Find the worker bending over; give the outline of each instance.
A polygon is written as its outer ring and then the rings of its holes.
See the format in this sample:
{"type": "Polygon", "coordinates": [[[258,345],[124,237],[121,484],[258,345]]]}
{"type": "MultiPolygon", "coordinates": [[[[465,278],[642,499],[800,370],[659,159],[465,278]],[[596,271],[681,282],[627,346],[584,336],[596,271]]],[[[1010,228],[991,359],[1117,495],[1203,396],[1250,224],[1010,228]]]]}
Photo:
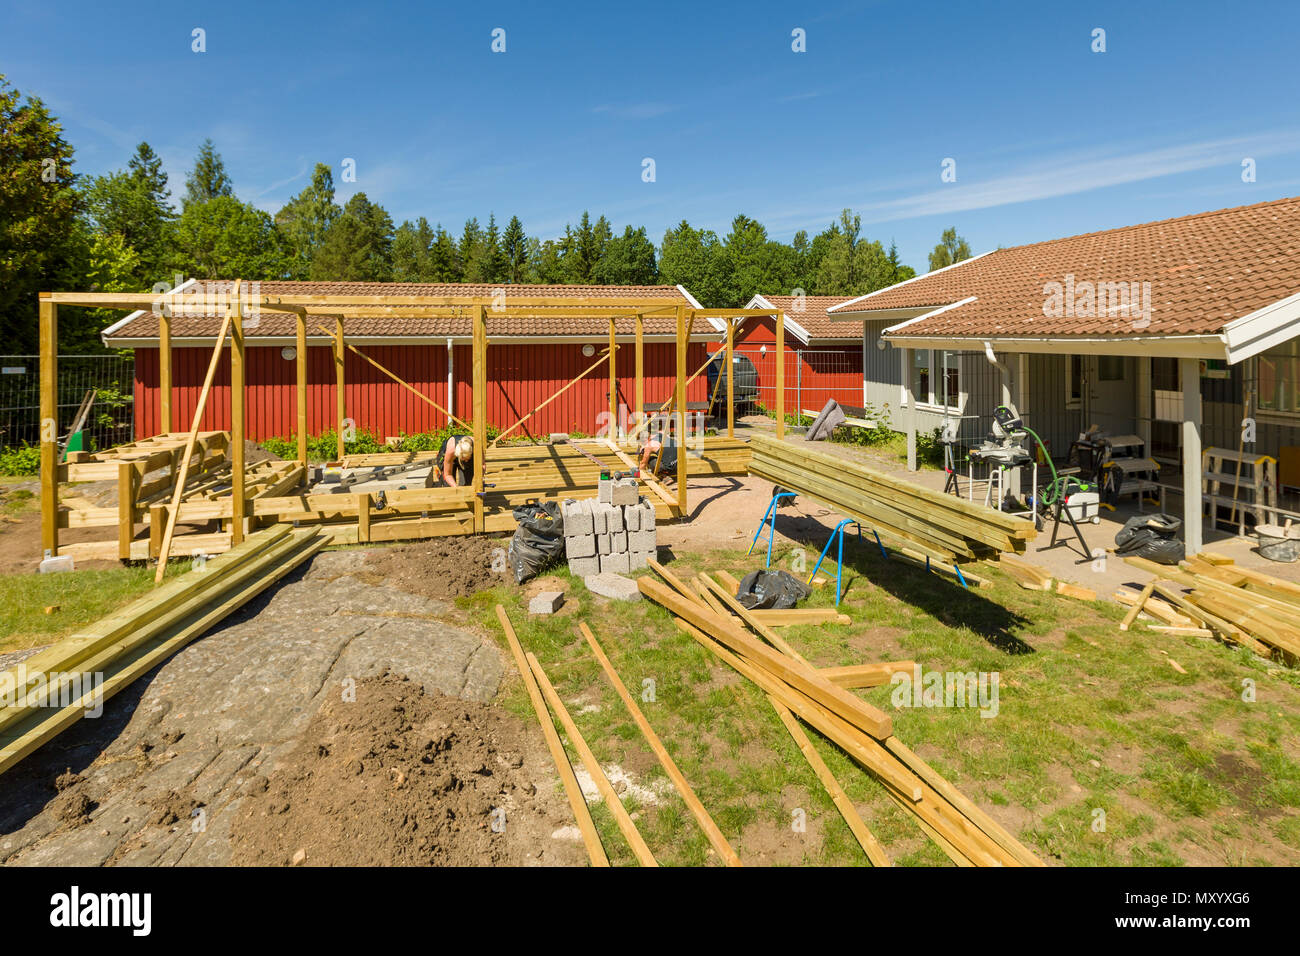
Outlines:
{"type": "Polygon", "coordinates": [[[452,435],[445,440],[440,451],[441,466],[439,483],[451,487],[467,487],[472,485],[474,480],[474,446],[472,437],[452,435]]]}
{"type": "Polygon", "coordinates": [[[647,437],[640,454],[639,465],[641,470],[655,473],[664,472],[670,475],[676,475],[678,445],[674,439],[661,431],[647,437]]]}

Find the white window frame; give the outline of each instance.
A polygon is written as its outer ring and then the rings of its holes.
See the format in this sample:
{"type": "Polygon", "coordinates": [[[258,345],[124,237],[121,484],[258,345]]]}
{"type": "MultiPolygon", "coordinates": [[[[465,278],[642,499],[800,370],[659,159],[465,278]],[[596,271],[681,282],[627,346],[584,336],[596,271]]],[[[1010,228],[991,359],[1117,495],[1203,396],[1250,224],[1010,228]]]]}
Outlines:
{"type": "Polygon", "coordinates": [[[1064,389],[1064,406],[1066,410],[1079,410],[1082,406],[1082,400],[1086,378],[1086,357],[1081,355],[1065,355],[1065,361],[1066,365],[1063,385],[1064,389]],[[1074,363],[1077,358],[1079,365],[1078,393],[1077,397],[1072,394],[1072,378],[1074,363]]]}
{"type": "Polygon", "coordinates": [[[912,367],[907,370],[907,381],[903,383],[901,404],[905,407],[907,396],[911,388],[917,362],[916,357],[923,353],[929,353],[927,365],[931,368],[928,396],[915,395],[917,410],[962,414],[968,394],[962,387],[962,377],[960,365],[960,352],[954,350],[932,349],[913,349],[914,356],[912,367]],[[958,365],[945,364],[945,371],[949,368],[955,368],[958,374],[958,390],[955,404],[944,406],[939,400],[939,396],[934,390],[937,377],[932,371],[936,368],[935,355],[948,355],[947,363],[951,363],[956,355],[958,365]]]}
{"type": "MultiPolygon", "coordinates": [[[[1279,409],[1274,408],[1266,409],[1259,406],[1257,397],[1254,409],[1254,416],[1258,421],[1278,424],[1293,425],[1300,421],[1300,409],[1295,410],[1279,409]]],[[[1260,380],[1260,362],[1270,350],[1266,350],[1250,359],[1255,363],[1251,371],[1251,376],[1258,389],[1260,380]]],[[[1292,389],[1300,388],[1300,382],[1293,382],[1292,389]]],[[[1281,345],[1290,345],[1297,340],[1291,339],[1281,345]]],[[[1241,399],[1244,406],[1246,396],[1242,394],[1241,399]]]]}

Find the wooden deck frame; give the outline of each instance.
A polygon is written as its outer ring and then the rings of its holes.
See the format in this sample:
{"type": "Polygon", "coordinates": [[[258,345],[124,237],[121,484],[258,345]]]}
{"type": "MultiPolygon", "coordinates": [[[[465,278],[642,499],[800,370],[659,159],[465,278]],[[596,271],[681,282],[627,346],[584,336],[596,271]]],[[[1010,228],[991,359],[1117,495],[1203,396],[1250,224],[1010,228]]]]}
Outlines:
{"type": "MultiPolygon", "coordinates": [[[[376,510],[371,496],[353,493],[339,496],[348,506],[299,513],[293,520],[321,520],[324,513],[355,518],[354,540],[374,539],[374,535],[469,533],[506,529],[502,508],[525,497],[536,499],[595,495],[594,472],[574,463],[558,468],[544,449],[518,472],[508,471],[502,482],[485,482],[485,473],[504,459],[487,455],[486,419],[488,316],[556,314],[607,318],[609,323],[609,436],[594,452],[613,455],[623,466],[634,462],[624,450],[645,420],[644,317],[673,315],[676,326],[675,379],[671,405],[678,440],[686,446],[686,386],[704,370],[688,377],[685,362],[697,319],[724,319],[723,345],[709,360],[726,353],[728,406],[727,439],[702,440],[699,448],[678,456],[675,495],[647,475],[645,485],[665,518],[686,518],[689,476],[745,473],[748,455],[734,439],[734,319],[774,314],[780,341],[784,316],[769,309],[697,309],[675,300],[586,297],[518,296],[505,305],[476,296],[381,295],[261,295],[239,282],[223,285],[225,319],[193,423],[183,442],[175,432],[171,320],[176,315],[212,314],[212,306],[185,294],[53,292],[39,296],[41,361],[41,541],[46,557],[60,554],[59,529],[112,523],[118,530],[116,541],[73,546],[72,552],[133,559],[146,555],[169,555],[176,519],[186,521],[220,482],[215,473],[226,467],[232,488],[226,496],[217,493],[214,520],[222,520],[228,531],[183,537],[236,543],[263,519],[293,513],[266,503],[265,498],[283,498],[287,476],[307,480],[307,317],[335,317],[332,351],[336,369],[337,457],[343,461],[346,414],[344,356],[347,348],[370,360],[346,342],[345,319],[370,315],[469,315],[473,330],[473,436],[475,440],[475,480],[468,499],[446,508],[421,507],[416,514],[399,506],[376,510]],[[67,463],[58,462],[57,355],[58,306],[160,311],[160,378],[163,433],[95,455],[81,453],[67,463]],[[273,472],[243,463],[246,393],[245,320],[264,310],[295,314],[297,467],[273,472]],[[231,337],[231,433],[200,433],[199,424],[227,331],[231,337]],[[615,320],[630,317],[634,320],[635,360],[632,424],[619,434],[615,320]],[[59,483],[91,476],[117,479],[121,504],[115,509],[59,508],[59,483]],[[134,533],[141,520],[150,524],[151,542],[135,541],[134,533]],[[150,471],[169,467],[168,477],[145,479],[150,471]],[[202,479],[197,489],[187,487],[189,478],[202,479]],[[164,518],[161,534],[153,524],[164,518]]],[[[778,433],[783,433],[784,397],[777,388],[778,433]]],[[[418,390],[381,366],[382,372],[418,394],[418,390]]],[[[778,387],[783,381],[783,359],[778,347],[778,387]]]]}

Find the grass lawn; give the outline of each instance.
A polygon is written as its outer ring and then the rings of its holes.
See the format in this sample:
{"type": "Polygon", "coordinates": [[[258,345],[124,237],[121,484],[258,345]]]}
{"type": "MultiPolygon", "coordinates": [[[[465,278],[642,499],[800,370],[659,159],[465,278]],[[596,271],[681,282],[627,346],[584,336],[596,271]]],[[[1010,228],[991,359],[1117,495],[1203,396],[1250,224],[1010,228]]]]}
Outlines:
{"type": "MultiPolygon", "coordinates": [[[[126,566],[118,568],[83,570],[50,574],[29,573],[0,575],[0,654],[51,643],[107,615],[153,588],[154,568],[141,566],[126,566]],[[44,612],[45,607],[58,605],[58,610],[50,614],[44,612]]],[[[189,570],[189,561],[174,561],[168,567],[168,577],[189,570]]]]}
{"type": "MultiPolygon", "coordinates": [[[[912,658],[926,670],[997,672],[1000,682],[997,714],[989,719],[967,708],[894,708],[891,686],[856,692],[893,715],[896,734],[1049,863],[1075,865],[1300,864],[1300,675],[1207,639],[1171,636],[1139,626],[1119,632],[1123,608],[1021,589],[997,570],[981,570],[995,587],[966,592],[948,580],[863,549],[845,569],[847,624],[782,628],[783,636],[819,667],[912,658]]],[[[577,620],[586,620],[685,775],[732,844],[750,861],[862,865],[866,858],[764,696],[674,626],[667,611],[646,601],[623,605],[590,596],[579,579],[568,579],[569,614],[530,619],[518,593],[498,588],[458,602],[489,632],[501,636],[492,609],[503,602],[525,647],[536,653],[602,764],[618,764],[642,786],[663,791],[658,803],[627,800],[649,845],[664,864],[717,862],[696,823],[671,787],[584,641],[576,633],[577,620]],[[805,832],[791,826],[797,810],[807,816],[805,832]]],[[[946,865],[949,861],[870,776],[809,727],[819,750],[897,865],[946,865]]],[[[679,576],[720,568],[739,576],[760,566],[761,558],[722,552],[682,555],[671,565],[679,576]]],[[[598,805],[593,812],[613,862],[634,860],[608,812],[598,805]]],[[[502,691],[506,707],[535,721],[519,680],[502,691]]],[[[817,590],[806,606],[831,606],[835,600],[832,583],[817,590]]],[[[789,548],[774,557],[774,567],[794,556],[789,548]]]]}

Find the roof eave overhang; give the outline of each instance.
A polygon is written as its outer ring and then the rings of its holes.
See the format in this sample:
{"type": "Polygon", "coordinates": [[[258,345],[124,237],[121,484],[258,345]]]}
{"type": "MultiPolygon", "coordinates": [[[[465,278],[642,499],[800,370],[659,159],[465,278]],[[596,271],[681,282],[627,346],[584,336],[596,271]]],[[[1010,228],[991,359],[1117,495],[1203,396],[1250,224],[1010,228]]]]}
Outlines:
{"type": "Polygon", "coordinates": [[[1165,336],[1153,335],[1119,337],[1115,336],[1088,337],[1084,336],[965,336],[908,334],[904,333],[886,335],[886,340],[895,347],[979,351],[988,343],[997,351],[1013,352],[1211,359],[1230,359],[1228,346],[1222,334],[1165,336]]]}
{"type": "Polygon", "coordinates": [[[838,323],[874,321],[886,321],[895,322],[915,318],[932,313],[939,306],[931,305],[885,309],[866,310],[858,312],[828,312],[828,317],[830,321],[838,323]]]}
{"type": "Polygon", "coordinates": [[[1226,324],[1223,330],[1230,364],[1235,364],[1300,335],[1300,293],[1271,304],[1226,324]]]}

